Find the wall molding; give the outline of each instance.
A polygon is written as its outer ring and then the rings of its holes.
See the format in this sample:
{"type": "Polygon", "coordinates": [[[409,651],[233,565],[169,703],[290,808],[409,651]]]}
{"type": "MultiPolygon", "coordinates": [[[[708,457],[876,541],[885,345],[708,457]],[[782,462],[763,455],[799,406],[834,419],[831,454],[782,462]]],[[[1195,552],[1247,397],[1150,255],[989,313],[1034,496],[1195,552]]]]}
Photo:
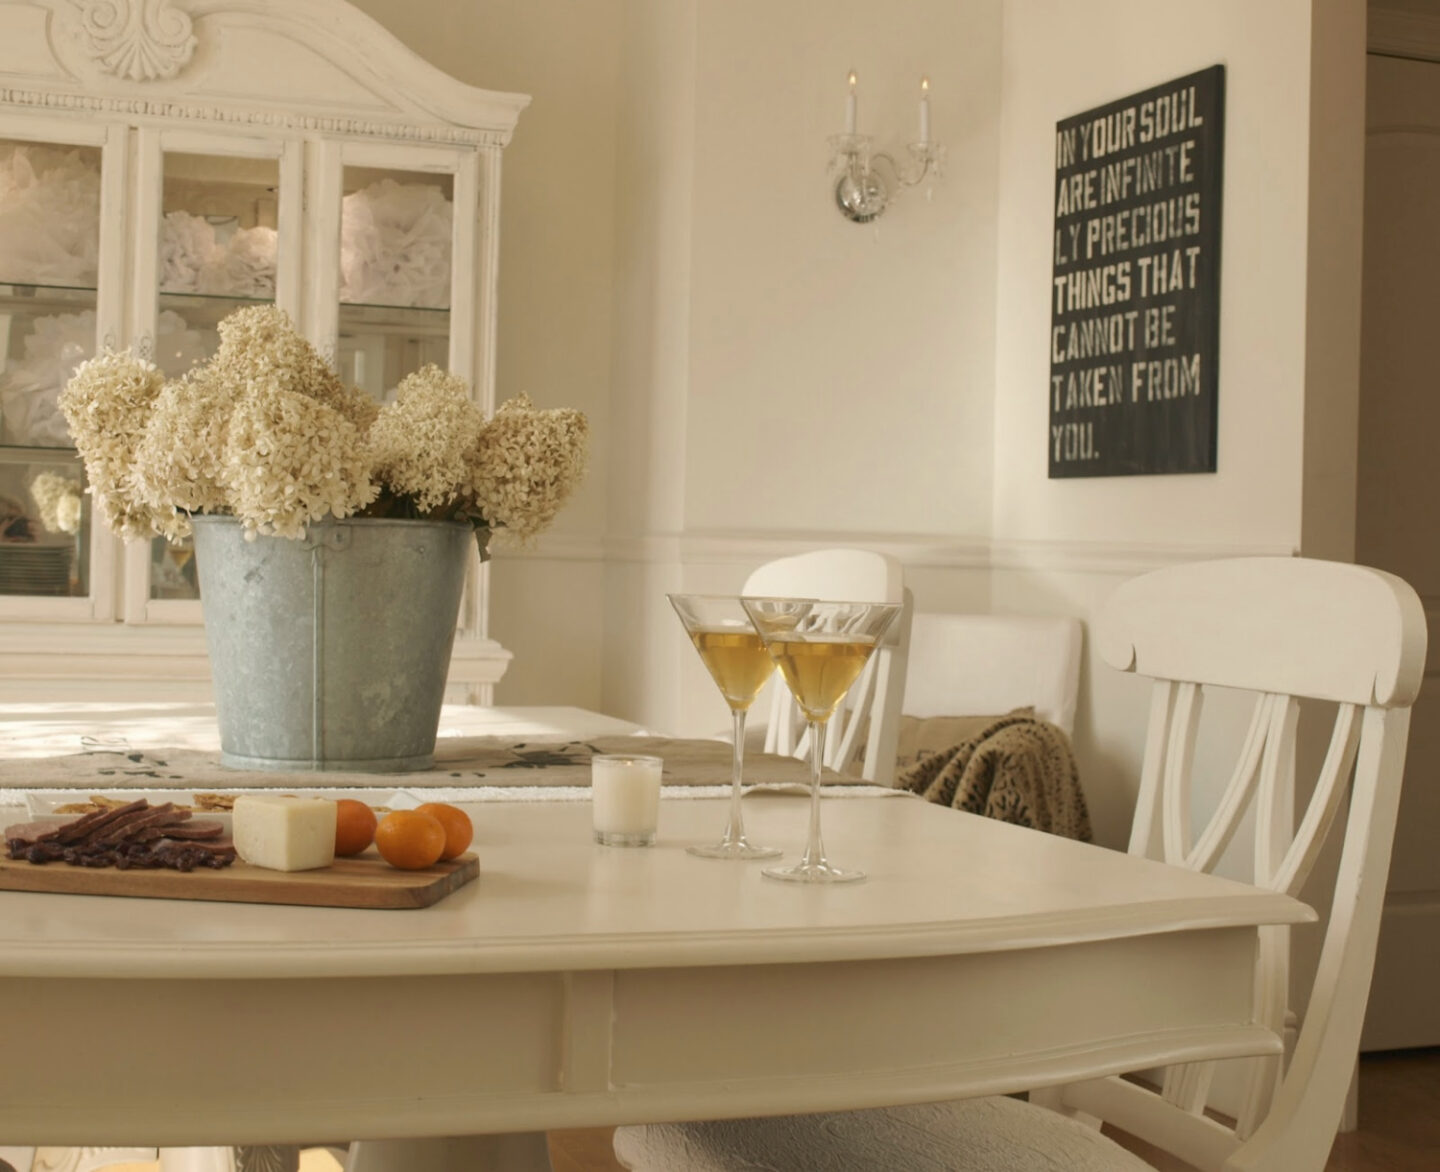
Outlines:
{"type": "MultiPolygon", "coordinates": [[[[120,687],[131,699],[209,698],[211,669],[204,627],[117,623],[16,622],[0,624],[0,697],[20,699],[57,692],[67,694],[82,686],[120,687]]],[[[491,638],[457,634],[452,652],[449,685],[489,691],[503,675],[514,654],[491,638]]]]}
{"type": "Polygon", "coordinates": [[[1370,53],[1423,60],[1440,61],[1440,16],[1371,6],[1367,16],[1367,48],[1370,53]]]}
{"type": "Polygon", "coordinates": [[[529,547],[494,552],[494,561],[600,562],[637,565],[737,565],[750,567],[781,556],[837,545],[872,549],[892,555],[910,568],[991,572],[1046,572],[1132,575],[1183,562],[1250,556],[1294,556],[1295,547],[1276,544],[1182,544],[998,540],[954,535],[788,530],[765,532],[719,531],[592,537],[581,535],[544,535],[529,547]]]}

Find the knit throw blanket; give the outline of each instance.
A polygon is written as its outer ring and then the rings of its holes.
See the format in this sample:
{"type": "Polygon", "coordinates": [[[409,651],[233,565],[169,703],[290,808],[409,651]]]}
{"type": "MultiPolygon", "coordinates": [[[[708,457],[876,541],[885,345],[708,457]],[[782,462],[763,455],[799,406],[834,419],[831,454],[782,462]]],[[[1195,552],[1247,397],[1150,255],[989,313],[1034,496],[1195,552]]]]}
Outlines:
{"type": "Polygon", "coordinates": [[[1051,723],[1022,716],[1005,716],[994,721],[978,735],[951,748],[922,756],[899,773],[895,784],[938,804],[1087,842],[1091,840],[1091,828],[1072,749],[1064,731],[1051,723]]]}

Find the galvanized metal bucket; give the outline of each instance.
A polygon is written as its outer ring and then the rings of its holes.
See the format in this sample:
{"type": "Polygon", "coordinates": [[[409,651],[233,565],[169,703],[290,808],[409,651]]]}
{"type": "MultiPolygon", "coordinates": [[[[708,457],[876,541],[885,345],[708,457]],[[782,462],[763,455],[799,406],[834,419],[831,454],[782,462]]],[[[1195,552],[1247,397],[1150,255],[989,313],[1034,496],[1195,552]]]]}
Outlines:
{"type": "Polygon", "coordinates": [[[247,542],[240,522],[230,517],[196,516],[194,520],[196,556],[224,764],[237,769],[265,770],[398,772],[431,768],[473,530],[463,523],[394,519],[331,520],[310,525],[305,540],[263,536],[247,542]]]}

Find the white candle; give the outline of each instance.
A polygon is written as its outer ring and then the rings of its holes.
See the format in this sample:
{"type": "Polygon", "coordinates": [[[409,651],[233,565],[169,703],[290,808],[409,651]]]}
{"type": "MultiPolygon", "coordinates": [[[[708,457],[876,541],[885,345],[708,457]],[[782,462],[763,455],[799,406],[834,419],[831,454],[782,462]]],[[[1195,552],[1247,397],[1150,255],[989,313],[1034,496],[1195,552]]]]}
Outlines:
{"type": "Polygon", "coordinates": [[[930,143],[930,123],[929,84],[928,77],[923,77],[921,83],[921,95],[919,105],[919,141],[922,145],[930,143]]]}
{"type": "Polygon", "coordinates": [[[653,844],[657,827],[661,786],[662,762],[660,757],[637,755],[597,755],[592,758],[592,805],[595,842],[613,846],[647,846],[653,844]]]}
{"type": "Polygon", "coordinates": [[[848,90],[845,108],[845,134],[854,135],[857,129],[857,75],[852,69],[848,76],[848,90]]]}

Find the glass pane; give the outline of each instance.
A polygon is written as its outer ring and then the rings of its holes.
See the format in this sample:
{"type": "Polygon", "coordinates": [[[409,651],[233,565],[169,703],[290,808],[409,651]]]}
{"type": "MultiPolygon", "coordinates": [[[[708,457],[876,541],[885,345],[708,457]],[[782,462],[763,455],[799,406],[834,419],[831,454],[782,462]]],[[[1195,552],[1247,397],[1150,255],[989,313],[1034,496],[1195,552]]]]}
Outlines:
{"type": "MultiPolygon", "coordinates": [[[[242,306],[274,302],[279,246],[277,227],[278,161],[167,152],[164,158],[163,203],[159,250],[159,299],[153,360],[172,379],[212,356],[219,344],[218,322],[242,306]]],[[[158,538],[151,543],[151,599],[198,599],[190,541],[177,546],[158,538]]]]}
{"type": "Polygon", "coordinates": [[[351,167],[345,169],[341,241],[341,287],[337,363],[341,377],[382,401],[393,397],[394,389],[404,376],[431,362],[448,367],[453,207],[453,176],[351,167]]]}
{"type": "Polygon", "coordinates": [[[0,447],[0,594],[84,597],[89,591],[90,498],[83,494],[84,480],[83,465],[73,453],[52,450],[0,447]]]}
{"type": "Polygon", "coordinates": [[[93,355],[97,330],[95,314],[100,205],[100,149],[0,139],[0,446],[70,448],[69,432],[57,406],[58,394],[76,365],[93,355]]]}

